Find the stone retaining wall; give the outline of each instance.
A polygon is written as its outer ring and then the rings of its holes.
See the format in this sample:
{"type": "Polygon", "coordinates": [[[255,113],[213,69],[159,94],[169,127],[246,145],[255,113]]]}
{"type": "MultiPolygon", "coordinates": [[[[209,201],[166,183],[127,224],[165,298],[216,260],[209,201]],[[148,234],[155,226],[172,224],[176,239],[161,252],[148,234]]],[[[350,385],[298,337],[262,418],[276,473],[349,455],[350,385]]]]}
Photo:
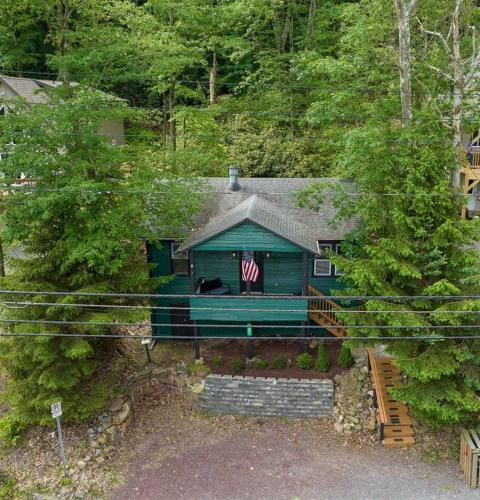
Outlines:
{"type": "Polygon", "coordinates": [[[200,396],[198,407],[201,411],[225,414],[236,414],[248,416],[278,416],[296,418],[311,418],[324,417],[330,415],[333,409],[334,393],[333,381],[328,379],[319,380],[303,379],[269,378],[246,376],[214,375],[206,376],[204,389],[200,396]]]}

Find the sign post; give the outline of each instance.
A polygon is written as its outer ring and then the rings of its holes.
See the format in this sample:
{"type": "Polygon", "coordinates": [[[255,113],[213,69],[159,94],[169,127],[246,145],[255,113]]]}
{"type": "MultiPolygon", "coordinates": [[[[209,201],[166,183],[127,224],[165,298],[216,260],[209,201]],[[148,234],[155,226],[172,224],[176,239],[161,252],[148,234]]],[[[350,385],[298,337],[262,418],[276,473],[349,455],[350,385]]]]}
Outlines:
{"type": "Polygon", "coordinates": [[[63,440],[63,436],[61,427],[60,418],[62,414],[62,407],[61,402],[56,402],[51,405],[51,409],[52,417],[56,420],[57,432],[59,441],[60,453],[63,464],[65,477],[68,477],[66,458],[63,440]]]}

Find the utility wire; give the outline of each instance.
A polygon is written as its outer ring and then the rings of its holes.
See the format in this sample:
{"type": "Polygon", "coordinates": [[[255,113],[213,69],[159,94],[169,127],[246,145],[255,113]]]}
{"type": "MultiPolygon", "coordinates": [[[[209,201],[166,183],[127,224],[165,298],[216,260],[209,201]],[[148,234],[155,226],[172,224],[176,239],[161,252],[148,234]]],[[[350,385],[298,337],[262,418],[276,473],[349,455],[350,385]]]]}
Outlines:
{"type": "MultiPolygon", "coordinates": [[[[260,83],[257,81],[247,82],[243,81],[239,82],[223,81],[219,78],[217,84],[218,87],[225,86],[247,86],[281,88],[288,90],[292,88],[329,90],[327,86],[329,85],[336,90],[341,91],[364,91],[368,92],[372,91],[387,94],[398,95],[398,89],[386,89],[379,91],[377,86],[364,87],[338,87],[338,83],[334,82],[325,82],[321,84],[311,85],[301,84],[297,86],[296,83],[288,85],[271,82],[264,82],[260,83]]],[[[193,84],[209,86],[212,83],[208,80],[192,79],[163,79],[157,76],[151,75],[134,75],[130,74],[127,76],[106,76],[101,75],[99,79],[95,74],[89,73],[77,73],[69,75],[72,79],[84,77],[102,81],[127,81],[131,80],[152,81],[169,84],[193,84]]],[[[21,71],[4,68],[0,69],[6,73],[26,75],[42,75],[51,76],[50,80],[57,82],[63,82],[58,77],[58,72],[32,71],[21,71]]],[[[479,90],[466,90],[461,95],[473,95],[480,94],[479,90]]],[[[453,92],[445,92],[434,93],[429,95],[449,96],[453,95],[453,92]]],[[[39,80],[43,79],[34,76],[29,79],[39,80]]]]}
{"type": "MultiPolygon", "coordinates": [[[[301,296],[276,294],[266,295],[216,295],[182,294],[158,294],[136,293],[94,292],[79,292],[45,291],[9,290],[1,289],[0,295],[10,295],[57,296],[96,297],[137,298],[158,298],[170,298],[184,299],[199,298],[211,300],[247,299],[248,300],[282,299],[287,300],[318,300],[318,296],[310,295],[301,296]]],[[[405,300],[409,301],[414,300],[451,300],[455,301],[462,300],[480,300],[480,295],[355,295],[333,295],[327,297],[332,300],[349,301],[388,300],[405,300]]]]}
{"type": "MultiPolygon", "coordinates": [[[[53,320],[48,320],[38,319],[34,320],[22,319],[0,319],[0,324],[41,324],[50,325],[73,326],[112,327],[143,327],[147,328],[154,327],[185,327],[189,328],[204,327],[245,329],[245,324],[193,324],[183,323],[145,323],[111,322],[81,321],[53,320]]],[[[436,330],[440,329],[445,330],[451,329],[455,330],[462,329],[480,329],[480,324],[472,325],[369,325],[351,325],[327,324],[322,326],[316,325],[308,326],[309,329],[319,329],[324,330],[330,328],[353,329],[392,330],[412,330],[421,329],[436,330]]],[[[270,325],[259,325],[255,324],[254,327],[260,329],[270,329],[274,328],[287,329],[294,327],[298,327],[298,325],[280,325],[276,324],[270,325]]],[[[284,319],[284,321],[300,321],[293,319],[284,319]]],[[[283,311],[275,311],[280,313],[283,311]]]]}
{"type": "Polygon", "coordinates": [[[353,340],[354,341],[379,341],[383,342],[394,341],[426,341],[449,340],[479,340],[480,336],[455,335],[449,336],[409,336],[387,337],[377,336],[373,337],[347,337],[293,336],[256,336],[252,337],[242,336],[203,336],[195,337],[191,335],[187,336],[175,335],[159,335],[149,336],[134,334],[130,335],[120,334],[92,334],[48,333],[40,332],[36,333],[28,332],[20,332],[18,333],[0,333],[0,338],[31,337],[73,338],[86,338],[93,339],[97,338],[110,339],[141,339],[150,338],[153,340],[223,340],[266,340],[289,341],[295,341],[320,339],[322,341],[337,341],[341,342],[353,340]]]}
{"type": "MultiPolygon", "coordinates": [[[[235,195],[241,194],[280,195],[299,193],[304,189],[311,186],[306,185],[301,189],[284,192],[238,191],[240,192],[212,190],[189,190],[187,185],[184,190],[180,190],[173,188],[171,190],[119,189],[113,188],[109,189],[83,188],[50,188],[36,187],[35,181],[28,181],[20,180],[23,185],[10,185],[2,186],[0,183],[0,191],[3,189],[18,192],[25,191],[28,195],[33,192],[74,193],[88,193],[100,195],[150,195],[183,194],[187,191],[190,194],[198,194],[207,195],[212,194],[235,195]]],[[[469,197],[477,196],[472,193],[449,192],[427,193],[395,192],[384,193],[361,191],[349,191],[346,195],[354,197],[370,196],[383,197],[469,197]]],[[[321,190],[321,194],[330,195],[339,195],[344,193],[333,190],[321,190]]],[[[314,185],[316,178],[311,178],[314,185]]]]}
{"type": "MultiPolygon", "coordinates": [[[[109,304],[83,304],[79,303],[33,302],[29,301],[13,302],[7,301],[0,304],[7,308],[14,308],[23,309],[27,307],[52,307],[108,309],[147,310],[164,310],[171,311],[172,309],[177,310],[189,311],[193,310],[208,311],[232,311],[255,312],[278,312],[278,309],[261,308],[232,308],[210,307],[169,306],[109,304]]],[[[341,313],[356,314],[415,314],[424,315],[439,314],[443,315],[447,314],[480,314],[480,310],[432,310],[428,311],[422,310],[366,310],[342,309],[341,313]]],[[[281,312],[295,312],[304,311],[309,312],[330,313],[331,309],[281,309],[281,312]]],[[[183,317],[182,313],[177,315],[183,317]]]]}

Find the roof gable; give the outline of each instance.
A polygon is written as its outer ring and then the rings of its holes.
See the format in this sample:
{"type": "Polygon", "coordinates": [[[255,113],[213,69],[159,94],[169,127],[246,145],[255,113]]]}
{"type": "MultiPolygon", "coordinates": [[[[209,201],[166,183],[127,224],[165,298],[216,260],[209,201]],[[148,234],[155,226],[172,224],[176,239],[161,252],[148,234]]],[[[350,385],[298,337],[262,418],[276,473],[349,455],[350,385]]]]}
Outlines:
{"type": "MultiPolygon", "coordinates": [[[[301,249],[316,253],[316,241],[308,227],[292,219],[286,214],[282,214],[274,204],[257,195],[252,195],[235,207],[222,215],[211,219],[204,228],[191,235],[180,247],[179,251],[196,247],[200,248],[203,243],[231,230],[244,223],[249,221],[278,237],[290,243],[290,245],[277,245],[283,251],[293,251],[301,249]]],[[[239,249],[245,245],[250,250],[261,249],[258,245],[254,249],[248,239],[248,235],[241,234],[231,241],[232,248],[239,249]]],[[[266,245],[259,245],[264,249],[275,250],[275,246],[263,248],[266,245]]],[[[274,246],[274,241],[268,243],[274,246]]]]}

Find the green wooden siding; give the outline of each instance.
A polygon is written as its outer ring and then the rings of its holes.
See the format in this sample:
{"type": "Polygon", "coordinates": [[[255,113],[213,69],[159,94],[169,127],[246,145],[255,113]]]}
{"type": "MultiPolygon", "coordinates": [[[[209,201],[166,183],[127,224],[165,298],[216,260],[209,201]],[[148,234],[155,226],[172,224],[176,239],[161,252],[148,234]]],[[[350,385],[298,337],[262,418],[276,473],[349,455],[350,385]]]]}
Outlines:
{"type": "Polygon", "coordinates": [[[198,251],[194,251],[195,265],[195,279],[202,277],[208,280],[217,278],[221,278],[222,282],[230,286],[232,294],[240,294],[240,257],[238,251],[235,258],[232,257],[232,252],[222,251],[214,251],[210,252],[198,251]]]}
{"type": "Polygon", "coordinates": [[[222,298],[218,298],[201,296],[190,299],[190,319],[195,320],[238,321],[274,322],[281,321],[308,321],[307,306],[307,299],[290,300],[286,298],[273,298],[259,299],[242,297],[222,298]],[[268,309],[271,311],[256,311],[251,309],[268,309]],[[208,308],[218,308],[223,310],[212,310],[208,308]]]}
{"type": "Polygon", "coordinates": [[[301,294],[303,283],[303,253],[277,253],[273,252],[268,259],[265,255],[264,262],[264,293],[271,294],[301,294]]]}
{"type": "Polygon", "coordinates": [[[292,252],[304,252],[301,248],[281,237],[276,235],[254,223],[248,221],[208,240],[195,247],[195,250],[214,251],[226,251],[241,250],[245,244],[247,250],[257,251],[292,252]]]}

